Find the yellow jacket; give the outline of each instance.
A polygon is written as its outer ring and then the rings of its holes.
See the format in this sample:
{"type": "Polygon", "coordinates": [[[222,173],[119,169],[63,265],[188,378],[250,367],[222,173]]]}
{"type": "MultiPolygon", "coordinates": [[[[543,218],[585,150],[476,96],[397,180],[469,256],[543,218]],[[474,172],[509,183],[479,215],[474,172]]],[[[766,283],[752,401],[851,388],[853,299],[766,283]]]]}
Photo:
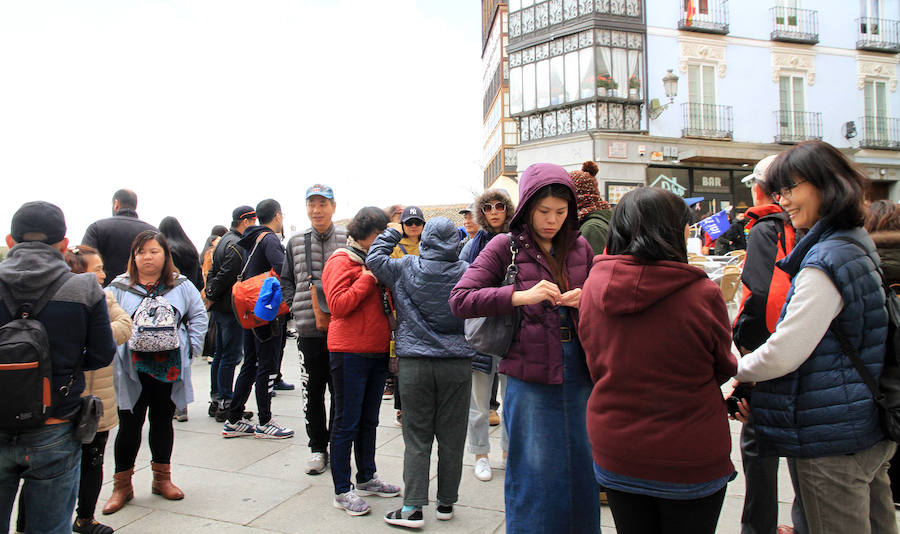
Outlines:
{"type": "MultiPolygon", "coordinates": [[[[85,390],[82,396],[95,395],[101,399],[104,412],[98,426],[98,432],[107,431],[118,425],[117,406],[114,386],[113,365],[111,364],[103,368],[92,371],[85,371],[85,390]]],[[[105,292],[113,336],[116,344],[120,345],[128,341],[132,333],[132,319],[119,305],[110,291],[105,292]]]]}
{"type": "Polygon", "coordinates": [[[400,258],[407,254],[419,256],[419,241],[414,242],[407,237],[402,237],[399,243],[394,249],[390,256],[392,258],[400,258]],[[406,250],[406,254],[400,247],[401,244],[406,250]]]}

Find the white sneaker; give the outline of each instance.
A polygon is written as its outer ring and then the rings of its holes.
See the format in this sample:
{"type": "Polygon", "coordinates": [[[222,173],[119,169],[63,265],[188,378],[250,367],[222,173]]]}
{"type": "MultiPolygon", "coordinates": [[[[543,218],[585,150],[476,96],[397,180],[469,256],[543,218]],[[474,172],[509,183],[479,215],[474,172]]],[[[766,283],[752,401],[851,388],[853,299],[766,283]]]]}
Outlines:
{"type": "Polygon", "coordinates": [[[488,458],[481,458],[477,459],[474,467],[474,473],[476,478],[482,481],[490,481],[492,478],[492,470],[488,458]]]}
{"type": "Polygon", "coordinates": [[[322,473],[326,470],[327,458],[325,454],[321,452],[313,452],[307,461],[306,474],[313,475],[317,475],[322,473]]]}

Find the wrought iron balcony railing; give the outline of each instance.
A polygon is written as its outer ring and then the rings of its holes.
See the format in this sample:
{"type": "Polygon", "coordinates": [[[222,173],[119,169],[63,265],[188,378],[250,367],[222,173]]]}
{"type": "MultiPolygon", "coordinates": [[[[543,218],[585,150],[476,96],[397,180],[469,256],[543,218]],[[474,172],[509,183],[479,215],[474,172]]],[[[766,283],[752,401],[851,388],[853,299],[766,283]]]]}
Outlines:
{"type": "Polygon", "coordinates": [[[774,112],[777,133],[774,139],[776,143],[783,144],[793,144],[809,140],[822,140],[822,114],[815,112],[803,112],[779,110],[774,112]]]}
{"type": "Polygon", "coordinates": [[[895,118],[868,116],[859,117],[858,125],[860,136],[860,147],[869,149],[900,150],[900,119],[895,118]]]}
{"type": "Polygon", "coordinates": [[[863,50],[894,53],[900,52],[900,21],[865,17],[857,19],[857,28],[858,32],[857,49],[863,50]]]}
{"type": "Polygon", "coordinates": [[[683,115],[683,124],[682,137],[730,140],[733,135],[733,111],[732,106],[685,103],[682,105],[683,115]]]}
{"type": "Polygon", "coordinates": [[[729,33],[728,0],[678,0],[680,15],[677,26],[679,30],[702,32],[706,33],[725,34],[729,33]]]}
{"type": "Polygon", "coordinates": [[[777,41],[810,44],[816,44],[819,40],[817,11],[777,6],[770,9],[773,29],[770,35],[771,39],[777,41]]]}

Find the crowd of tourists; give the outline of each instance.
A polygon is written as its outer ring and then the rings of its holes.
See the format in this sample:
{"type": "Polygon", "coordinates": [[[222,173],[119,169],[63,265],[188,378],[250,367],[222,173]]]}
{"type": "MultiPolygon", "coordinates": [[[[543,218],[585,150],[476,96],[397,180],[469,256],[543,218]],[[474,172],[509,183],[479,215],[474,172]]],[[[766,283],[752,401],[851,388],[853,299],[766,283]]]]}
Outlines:
{"type": "MultiPolygon", "coordinates": [[[[838,149],[814,140],[763,159],[746,179],[754,204],[741,220],[745,253],[741,302],[733,322],[719,286],[688,260],[687,243],[694,221],[684,199],[660,188],[638,187],[612,207],[600,196],[594,161],[571,173],[557,164],[534,163],[520,176],[517,207],[506,190],[487,189],[460,213],[460,222],[425,215],[418,206],[362,207],[345,227],[334,223],[336,192],[326,184],[312,184],[304,194],[310,227],[285,239],[281,204],[272,198],[233,209],[230,227],[216,226],[199,252],[175,217],[165,217],[157,227],[138,219],[136,193],[124,189],[113,194],[113,216],[91,224],[79,245],[69,243],[62,209],[45,201],[27,202],[11,218],[8,256],[0,265],[0,341],[23,335],[23,324],[40,323],[53,367],[44,383],[45,411],[0,414],[0,509],[8,525],[18,491],[17,532],[107,534],[114,531],[95,518],[107,439],[115,425],[113,490],[101,513],[115,514],[134,497],[133,475],[145,425],[148,421],[153,493],[174,501],[185,497],[171,479],[174,421],[185,421],[195,396],[191,381],[192,357],[211,357],[208,416],[223,424],[222,438],[288,439],[296,433],[272,417],[271,396],[294,387],[280,375],[285,343],[294,336],[299,349],[309,477],[331,471],[334,507],[354,517],[370,513],[367,497],[402,497],[402,505],[383,516],[393,526],[423,528],[430,504],[438,521],[453,519],[466,453],[474,455],[473,477],[491,480],[489,425],[501,423],[506,530],[510,533],[600,533],[601,502],[607,502],[619,533],[713,533],[717,526],[728,483],[736,478],[728,416],[743,423],[740,444],[746,491],[741,527],[743,533],[897,532],[894,505],[900,496],[900,476],[892,494],[892,460],[897,448],[880,425],[878,407],[858,366],[878,380],[885,367],[889,318],[886,300],[900,284],[900,207],[891,201],[866,202],[867,178],[838,149]],[[382,399],[392,398],[405,445],[402,484],[379,477],[375,449],[382,399]],[[244,282],[260,275],[278,280],[282,305],[274,319],[248,324],[232,299],[244,282]],[[795,493],[791,526],[778,525],[777,468],[781,457],[787,460],[795,493]],[[428,498],[433,442],[437,442],[437,500],[428,498]],[[480,342],[507,334],[499,354],[480,342]],[[493,331],[476,320],[497,317],[493,331]],[[252,391],[257,413],[246,411],[252,391]]],[[[5,387],[33,367],[0,343],[0,382],[5,387]]],[[[5,401],[26,389],[0,391],[5,401]]]]}

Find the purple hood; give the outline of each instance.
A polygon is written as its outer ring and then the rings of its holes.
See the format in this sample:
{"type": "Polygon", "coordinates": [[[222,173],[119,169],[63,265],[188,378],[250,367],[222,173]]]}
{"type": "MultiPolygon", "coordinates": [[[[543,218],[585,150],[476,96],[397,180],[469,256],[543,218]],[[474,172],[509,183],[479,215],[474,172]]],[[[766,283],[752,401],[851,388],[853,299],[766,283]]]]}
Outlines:
{"type": "Polygon", "coordinates": [[[565,185],[571,192],[566,225],[570,225],[573,231],[577,232],[578,228],[576,193],[574,184],[568,172],[561,166],[548,163],[537,163],[529,166],[519,179],[519,198],[518,207],[510,223],[511,228],[520,228],[528,225],[525,211],[528,207],[529,200],[542,188],[551,184],[565,185]]]}

